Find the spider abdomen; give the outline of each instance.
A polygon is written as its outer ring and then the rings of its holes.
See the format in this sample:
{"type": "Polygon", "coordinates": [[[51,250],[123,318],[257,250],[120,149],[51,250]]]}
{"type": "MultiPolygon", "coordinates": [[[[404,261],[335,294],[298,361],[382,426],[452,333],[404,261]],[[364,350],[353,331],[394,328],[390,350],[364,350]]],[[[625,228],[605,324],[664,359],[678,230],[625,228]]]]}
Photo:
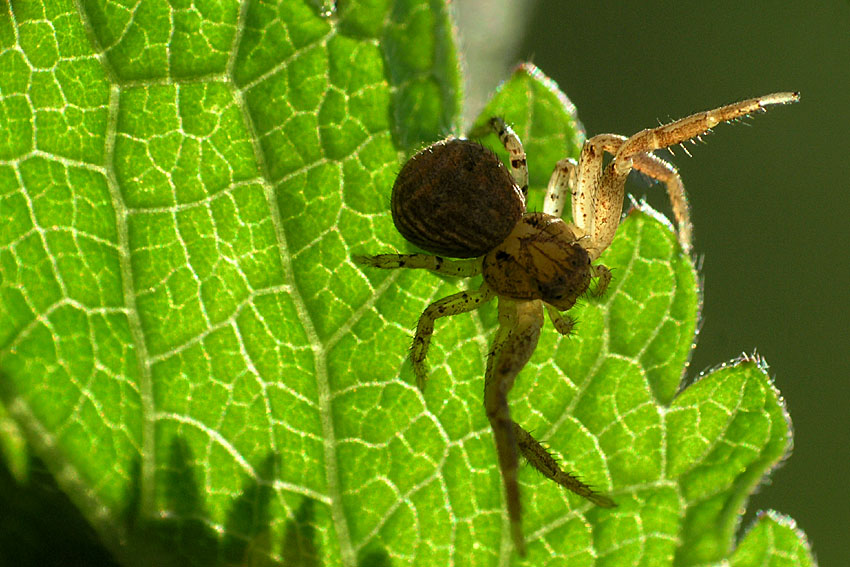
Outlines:
{"type": "Polygon", "coordinates": [[[559,218],[543,213],[529,213],[524,216],[505,240],[486,255],[483,261],[483,274],[485,282],[499,295],[519,299],[540,299],[562,311],[571,308],[579,296],[586,292],[591,280],[591,269],[590,258],[586,250],[579,245],[571,228],[559,218]]]}
{"type": "Polygon", "coordinates": [[[468,140],[450,138],[434,144],[420,151],[407,162],[399,173],[392,190],[391,207],[393,220],[397,229],[408,241],[429,252],[456,258],[469,258],[481,256],[501,243],[511,232],[525,211],[525,199],[508,170],[493,152],[479,144],[468,140]]]}

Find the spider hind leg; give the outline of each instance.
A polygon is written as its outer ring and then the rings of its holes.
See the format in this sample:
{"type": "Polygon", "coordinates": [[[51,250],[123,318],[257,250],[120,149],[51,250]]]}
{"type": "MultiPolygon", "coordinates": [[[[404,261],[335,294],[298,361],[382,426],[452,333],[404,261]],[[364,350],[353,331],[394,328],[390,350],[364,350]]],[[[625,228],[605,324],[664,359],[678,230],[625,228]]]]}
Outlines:
{"type": "Polygon", "coordinates": [[[499,314],[499,328],[488,359],[485,382],[484,405],[494,436],[505,492],[512,537],[518,553],[524,557],[525,547],[521,524],[521,506],[518,479],[519,448],[514,426],[507,401],[507,395],[514,383],[516,376],[529,360],[537,344],[543,321],[543,306],[541,300],[515,301],[500,297],[499,314]]]}
{"type": "Polygon", "coordinates": [[[616,507],[616,503],[608,497],[596,491],[591,487],[583,482],[575,475],[563,470],[550,452],[527,431],[514,422],[514,431],[520,451],[525,459],[544,476],[552,480],[561,486],[601,507],[608,508],[616,507]]]}

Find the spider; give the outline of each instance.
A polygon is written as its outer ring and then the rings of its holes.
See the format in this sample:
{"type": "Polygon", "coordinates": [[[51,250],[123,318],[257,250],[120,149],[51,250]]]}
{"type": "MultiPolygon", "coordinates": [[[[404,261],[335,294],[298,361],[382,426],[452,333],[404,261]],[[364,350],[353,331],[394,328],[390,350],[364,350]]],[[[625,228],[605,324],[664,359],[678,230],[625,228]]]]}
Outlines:
{"type": "Polygon", "coordinates": [[[621,218],[626,177],[633,168],[665,184],[676,221],[679,242],[685,254],[691,251],[691,222],[685,191],[679,174],[674,167],[651,152],[699,137],[717,124],[734,120],[773,105],[798,101],[799,93],[775,93],[706,111],[626,137],[610,134],[595,135],[584,143],[578,162],[568,158],[559,161],[549,181],[543,212],[526,212],[528,177],[526,155],[519,137],[500,117],[490,119],[489,124],[510,156],[510,173],[494,152],[473,141],[451,137],[421,150],[404,165],[395,182],[390,202],[395,226],[408,241],[433,254],[385,254],[352,258],[361,265],[385,269],[425,269],[440,274],[461,277],[483,276],[481,287],[450,295],[429,305],[419,319],[409,356],[419,389],[424,390],[427,377],[426,358],[436,319],[469,312],[498,297],[498,327],[487,360],[484,388],[484,406],[494,435],[513,540],[518,554],[525,555],[518,476],[519,454],[547,478],[601,507],[615,507],[614,501],[562,469],[545,447],[511,418],[507,397],[517,376],[535,350],[546,313],[558,333],[568,336],[575,322],[565,313],[597,282],[591,294],[602,295],[611,280],[611,271],[601,264],[593,264],[611,244],[621,218]],[[560,219],[569,192],[571,196],[572,224],[560,219]],[[606,152],[612,156],[606,165],[603,160],[606,152]]]}

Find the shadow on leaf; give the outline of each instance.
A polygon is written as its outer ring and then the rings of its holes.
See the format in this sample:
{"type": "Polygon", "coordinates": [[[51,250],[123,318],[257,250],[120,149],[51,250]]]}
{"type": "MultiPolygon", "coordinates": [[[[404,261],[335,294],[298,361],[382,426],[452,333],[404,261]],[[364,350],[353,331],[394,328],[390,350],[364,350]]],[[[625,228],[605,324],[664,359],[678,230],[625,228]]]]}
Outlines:
{"type": "Polygon", "coordinates": [[[215,529],[204,506],[204,495],[197,482],[196,459],[186,440],[178,437],[173,440],[169,450],[168,465],[162,476],[164,499],[160,518],[140,518],[139,513],[140,494],[139,483],[139,466],[135,467],[125,519],[132,534],[134,554],[137,560],[142,553],[145,564],[210,566],[221,565],[320,567],[322,563],[316,540],[314,500],[305,497],[286,524],[279,552],[273,551],[272,516],[269,508],[275,497],[274,479],[279,476],[280,458],[271,452],[255,467],[256,477],[244,477],[241,492],[233,503],[221,533],[215,529]]]}

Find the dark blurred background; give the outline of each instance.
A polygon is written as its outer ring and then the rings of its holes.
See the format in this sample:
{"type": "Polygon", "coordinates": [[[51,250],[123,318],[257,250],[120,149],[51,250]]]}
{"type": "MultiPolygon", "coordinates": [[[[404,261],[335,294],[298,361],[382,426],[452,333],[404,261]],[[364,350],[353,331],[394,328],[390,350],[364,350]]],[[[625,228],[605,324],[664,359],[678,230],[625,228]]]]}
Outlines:
{"type": "MultiPolygon", "coordinates": [[[[589,135],[606,132],[628,135],[658,123],[745,98],[782,90],[801,90],[801,103],[773,109],[735,126],[720,126],[700,144],[688,147],[692,157],[677,149],[673,158],[689,190],[695,227],[695,250],[703,261],[704,295],[702,328],[687,376],[690,381],[712,366],[756,350],[766,359],[793,420],[795,435],[794,453],[750,502],[743,526],[749,525],[756,510],[772,508],[790,516],[806,531],[821,566],[850,565],[850,488],[850,329],[850,229],[850,2],[684,3],[670,1],[609,4],[552,0],[529,2],[455,2],[460,36],[467,51],[466,68],[470,75],[468,116],[475,113],[484,98],[518,61],[532,61],[559,84],[576,106],[589,135]]],[[[662,189],[632,182],[630,192],[669,212],[662,189]]]]}

